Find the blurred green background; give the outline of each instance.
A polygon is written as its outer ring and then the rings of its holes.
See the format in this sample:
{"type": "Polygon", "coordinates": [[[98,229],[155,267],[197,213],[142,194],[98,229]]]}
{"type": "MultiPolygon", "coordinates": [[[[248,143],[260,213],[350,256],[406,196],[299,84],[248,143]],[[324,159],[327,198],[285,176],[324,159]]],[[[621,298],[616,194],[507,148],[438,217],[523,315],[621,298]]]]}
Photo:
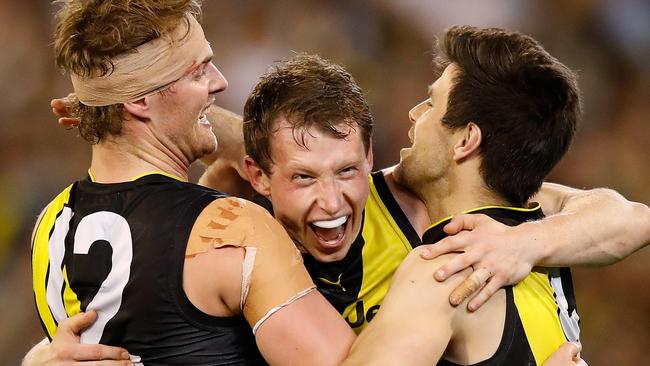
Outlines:
{"type": "MultiPolygon", "coordinates": [[[[551,175],[549,180],[581,188],[606,186],[617,190],[630,199],[650,204],[650,125],[647,121],[650,109],[650,3],[646,0],[579,0],[437,1],[415,0],[321,1],[243,1],[209,0],[204,2],[204,27],[215,52],[215,63],[230,82],[228,90],[217,97],[217,104],[241,113],[245,99],[260,74],[274,61],[290,58],[294,51],[315,52],[347,67],[365,90],[377,123],[375,138],[375,169],[397,162],[399,149],[407,144],[408,110],[426,96],[426,85],[433,81],[430,69],[433,38],[452,25],[498,26],[525,32],[540,40],[552,54],[578,72],[584,96],[585,115],[571,150],[551,175]]],[[[49,99],[71,92],[71,82],[54,67],[51,42],[54,7],[49,2],[0,0],[0,80],[2,100],[0,111],[0,301],[4,311],[0,312],[0,365],[16,365],[27,350],[43,336],[34,307],[31,286],[29,237],[36,217],[49,200],[73,180],[84,177],[89,161],[89,146],[74,132],[59,128],[49,109],[49,99]]],[[[591,365],[645,365],[650,347],[650,293],[645,284],[649,277],[650,250],[644,249],[621,263],[605,268],[575,269],[574,274],[584,345],[583,355],[591,365]]],[[[193,167],[193,177],[199,176],[202,167],[193,167]]]]}

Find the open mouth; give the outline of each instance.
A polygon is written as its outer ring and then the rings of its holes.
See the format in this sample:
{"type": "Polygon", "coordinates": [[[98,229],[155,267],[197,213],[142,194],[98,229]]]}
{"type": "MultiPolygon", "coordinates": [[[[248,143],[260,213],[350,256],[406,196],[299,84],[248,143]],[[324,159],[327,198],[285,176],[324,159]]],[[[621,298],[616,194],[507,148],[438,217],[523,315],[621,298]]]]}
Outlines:
{"type": "Polygon", "coordinates": [[[342,216],[331,220],[321,220],[310,223],[310,226],[316,237],[321,245],[326,248],[336,248],[340,246],[346,230],[349,216],[342,216]]]}

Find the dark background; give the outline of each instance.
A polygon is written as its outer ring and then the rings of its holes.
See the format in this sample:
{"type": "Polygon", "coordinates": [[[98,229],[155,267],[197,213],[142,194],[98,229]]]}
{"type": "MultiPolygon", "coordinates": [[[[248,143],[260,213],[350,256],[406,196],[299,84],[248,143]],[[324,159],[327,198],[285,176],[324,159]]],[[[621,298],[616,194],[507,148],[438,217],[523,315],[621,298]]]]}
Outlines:
{"type": "MultiPolygon", "coordinates": [[[[646,0],[596,0],[422,1],[410,0],[341,1],[225,1],[209,0],[204,3],[204,27],[215,52],[215,63],[231,83],[229,89],[218,96],[216,103],[240,113],[246,97],[260,74],[274,61],[290,58],[293,51],[315,52],[347,67],[364,89],[376,119],[375,150],[376,169],[397,162],[399,149],[407,145],[408,109],[426,97],[426,86],[433,81],[430,64],[433,38],[452,25],[498,26],[523,31],[540,40],[551,53],[578,72],[585,99],[585,115],[572,148],[552,174],[549,180],[581,188],[611,187],[633,200],[650,203],[650,125],[647,120],[650,110],[650,3],[646,0]]],[[[84,177],[89,162],[90,148],[75,132],[62,129],[50,113],[49,99],[67,94],[72,89],[69,79],[54,68],[51,41],[54,6],[45,1],[27,0],[0,0],[0,150],[0,306],[0,364],[13,365],[43,335],[32,300],[28,237],[39,211],[72,180],[84,177]]],[[[649,277],[650,250],[645,249],[616,265],[603,268],[574,270],[584,347],[583,355],[591,365],[643,365],[650,349],[650,294],[645,283],[649,277]]],[[[194,167],[195,177],[203,168],[194,167]]]]}

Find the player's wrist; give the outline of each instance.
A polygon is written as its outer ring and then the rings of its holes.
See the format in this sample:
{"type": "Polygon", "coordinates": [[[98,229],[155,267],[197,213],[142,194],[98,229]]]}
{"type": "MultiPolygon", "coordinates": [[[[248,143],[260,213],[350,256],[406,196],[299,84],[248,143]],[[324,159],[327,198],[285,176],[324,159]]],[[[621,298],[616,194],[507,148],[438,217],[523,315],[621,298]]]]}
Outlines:
{"type": "Polygon", "coordinates": [[[548,264],[548,260],[552,255],[552,247],[548,245],[548,241],[546,237],[547,232],[544,228],[544,224],[543,220],[537,220],[524,223],[513,228],[520,233],[519,237],[525,238],[526,246],[525,253],[522,260],[530,266],[531,268],[537,266],[545,266],[548,264]]]}

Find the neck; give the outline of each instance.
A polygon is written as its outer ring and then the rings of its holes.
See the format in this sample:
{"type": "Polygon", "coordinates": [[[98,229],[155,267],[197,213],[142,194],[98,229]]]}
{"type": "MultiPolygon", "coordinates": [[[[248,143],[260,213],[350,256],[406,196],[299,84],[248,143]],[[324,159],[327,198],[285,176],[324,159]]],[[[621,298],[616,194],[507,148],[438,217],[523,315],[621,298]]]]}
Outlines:
{"type": "Polygon", "coordinates": [[[496,205],[507,205],[507,202],[497,194],[488,189],[482,178],[477,174],[470,176],[465,175],[462,179],[459,175],[449,174],[445,177],[437,180],[428,184],[419,194],[426,205],[428,214],[432,222],[436,222],[444,218],[472,209],[483,206],[496,205]]]}
{"type": "Polygon", "coordinates": [[[145,139],[133,144],[133,137],[122,135],[118,137],[111,137],[93,146],[92,151],[92,159],[90,169],[96,182],[103,183],[116,183],[129,181],[138,176],[156,171],[162,172],[176,176],[184,180],[188,181],[189,162],[183,161],[165,149],[161,149],[160,144],[154,144],[145,139]]]}
{"type": "Polygon", "coordinates": [[[393,174],[395,166],[382,170],[387,185],[393,196],[413,227],[420,237],[428,227],[430,225],[431,221],[427,213],[427,209],[422,201],[412,192],[398,183],[393,174]]]}

